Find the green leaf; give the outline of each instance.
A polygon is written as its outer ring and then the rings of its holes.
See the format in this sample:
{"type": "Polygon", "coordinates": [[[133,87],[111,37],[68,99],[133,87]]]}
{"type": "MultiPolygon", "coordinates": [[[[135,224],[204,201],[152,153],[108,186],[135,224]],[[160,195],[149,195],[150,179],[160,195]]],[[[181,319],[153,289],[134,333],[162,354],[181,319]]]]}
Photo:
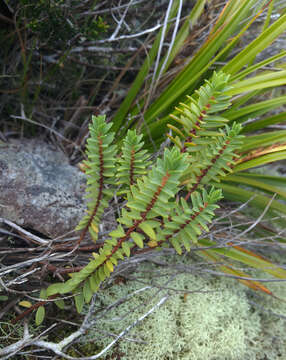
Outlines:
{"type": "Polygon", "coordinates": [[[182,253],[182,250],[178,240],[176,238],[172,238],[174,239],[171,239],[171,243],[174,248],[179,255],[183,254],[182,253]]]}
{"type": "Polygon", "coordinates": [[[90,286],[92,292],[94,293],[98,290],[100,282],[98,280],[96,274],[92,274],[89,278],[90,286]]]}
{"type": "Polygon", "coordinates": [[[106,277],[109,277],[111,272],[110,269],[106,264],[106,262],[103,266],[104,272],[106,277]]]}
{"type": "Polygon", "coordinates": [[[121,245],[122,248],[127,257],[130,257],[130,249],[129,245],[125,242],[124,241],[121,245]]]}
{"type": "Polygon", "coordinates": [[[125,236],[125,234],[124,230],[121,225],[118,225],[117,229],[114,230],[109,233],[110,236],[112,237],[119,238],[125,236]]]}
{"type": "Polygon", "coordinates": [[[40,294],[40,299],[47,299],[47,290],[45,289],[41,289],[40,294]]]}
{"type": "Polygon", "coordinates": [[[89,279],[87,279],[84,284],[83,289],[83,293],[85,302],[88,304],[90,301],[93,295],[93,293],[90,286],[89,279]]]}
{"type": "Polygon", "coordinates": [[[113,255],[112,257],[111,255],[110,260],[112,263],[112,265],[113,263],[116,267],[118,262],[117,260],[113,255]]]}
{"type": "Polygon", "coordinates": [[[101,282],[105,280],[106,279],[106,275],[104,270],[104,266],[102,266],[98,269],[98,273],[97,271],[100,281],[101,279],[101,282]]]}
{"type": "Polygon", "coordinates": [[[143,230],[146,235],[149,236],[150,239],[155,240],[156,240],[156,235],[153,229],[146,220],[145,222],[142,222],[139,226],[140,229],[143,230]]]}
{"type": "Polygon", "coordinates": [[[75,295],[74,296],[76,308],[78,313],[81,313],[83,308],[84,302],[84,298],[83,289],[81,288],[79,289],[80,293],[75,295]]]}
{"type": "Polygon", "coordinates": [[[132,239],[133,239],[135,243],[139,248],[143,248],[144,246],[144,241],[143,243],[144,237],[143,235],[136,232],[132,232],[130,235],[132,239]]]}
{"type": "Polygon", "coordinates": [[[64,284],[62,283],[57,283],[50,285],[47,289],[47,295],[48,297],[52,295],[59,294],[60,294],[64,284]]]}
{"type": "Polygon", "coordinates": [[[242,130],[242,133],[246,133],[262,129],[266,128],[268,126],[274,125],[278,123],[280,123],[286,119],[286,112],[283,112],[281,113],[261,119],[251,123],[244,126],[242,130]]]}
{"type": "Polygon", "coordinates": [[[235,75],[231,77],[231,81],[240,80],[249,74],[250,74],[267,65],[280,59],[281,59],[286,56],[286,51],[284,50],[279,53],[269,58],[267,58],[262,61],[251,66],[248,66],[245,70],[241,71],[235,75]]]}
{"type": "Polygon", "coordinates": [[[123,253],[123,249],[121,250],[122,249],[118,249],[113,256],[116,256],[118,259],[123,260],[124,260],[124,257],[122,253],[123,253]]]}
{"type": "MultiPolygon", "coordinates": [[[[249,119],[252,119],[262,115],[267,112],[275,109],[281,106],[286,103],[286,96],[281,96],[279,97],[275,97],[268,100],[258,102],[242,107],[238,109],[236,107],[232,107],[223,114],[231,121],[235,120],[241,123],[249,119]]],[[[245,131],[245,127],[243,130],[245,131]]],[[[248,124],[251,125],[253,124],[248,124]]]]}
{"type": "Polygon", "coordinates": [[[55,303],[58,308],[62,310],[65,308],[65,304],[63,299],[58,299],[60,300],[56,300],[55,303]]]}
{"type": "Polygon", "coordinates": [[[105,265],[106,265],[109,271],[112,272],[114,271],[114,267],[112,261],[111,260],[107,260],[105,265]]]}
{"type": "Polygon", "coordinates": [[[18,304],[18,305],[26,308],[30,308],[32,307],[32,303],[30,301],[22,300],[24,301],[20,301],[18,304]]]}
{"type": "Polygon", "coordinates": [[[40,306],[37,310],[36,312],[35,319],[35,323],[38,327],[43,321],[45,316],[45,310],[44,306],[40,306]]]}
{"type": "MultiPolygon", "coordinates": [[[[276,187],[274,188],[281,188],[281,190],[285,189],[286,187],[286,177],[282,177],[278,175],[277,176],[262,174],[254,173],[244,172],[242,173],[238,173],[234,175],[227,175],[229,176],[225,178],[228,179],[230,176],[230,178],[238,176],[243,176],[243,177],[248,179],[260,181],[266,184],[267,184],[271,185],[276,187]]],[[[275,192],[277,191],[272,191],[275,192]]]]}
{"type": "Polygon", "coordinates": [[[182,236],[182,241],[184,246],[188,252],[191,250],[191,243],[187,237],[188,236],[182,236]]]}

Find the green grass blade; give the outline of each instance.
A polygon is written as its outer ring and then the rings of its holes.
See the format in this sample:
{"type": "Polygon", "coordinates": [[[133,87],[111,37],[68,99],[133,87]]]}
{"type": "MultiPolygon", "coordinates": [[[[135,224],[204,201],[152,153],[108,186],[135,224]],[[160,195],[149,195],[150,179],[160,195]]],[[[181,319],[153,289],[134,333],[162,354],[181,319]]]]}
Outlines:
{"type": "MultiPolygon", "coordinates": [[[[242,202],[246,202],[250,200],[249,205],[263,211],[269,203],[270,199],[263,195],[241,188],[237,186],[231,185],[221,182],[222,183],[214,184],[215,186],[222,189],[224,197],[229,200],[234,201],[242,202]]],[[[277,213],[273,212],[274,211],[278,212],[278,214],[282,214],[286,215],[286,205],[276,200],[273,200],[269,208],[268,213],[277,216],[277,213]]],[[[285,219],[283,222],[285,223],[285,219]]]]}
{"type": "Polygon", "coordinates": [[[261,129],[265,129],[268,125],[269,126],[286,121],[286,112],[282,112],[282,113],[275,115],[269,117],[264,119],[258,120],[244,126],[242,130],[242,133],[246,133],[259,130],[261,129]]]}
{"type": "Polygon", "coordinates": [[[258,63],[248,67],[244,70],[231,77],[231,81],[241,80],[242,79],[255,71],[259,70],[261,68],[281,59],[286,56],[286,51],[284,50],[277,54],[258,63]]]}
{"type": "Polygon", "coordinates": [[[255,90],[263,89],[280,86],[286,84],[286,70],[281,70],[283,71],[273,72],[258,75],[235,83],[231,83],[232,88],[226,93],[231,96],[239,94],[243,92],[247,92],[255,90]]]}
{"type": "Polygon", "coordinates": [[[250,118],[253,118],[257,116],[257,114],[261,114],[260,115],[283,105],[286,103],[286,95],[278,97],[272,99],[259,102],[243,107],[239,109],[231,107],[231,108],[223,113],[223,116],[227,118],[232,121],[241,122],[242,122],[250,118]]]}
{"type": "Polygon", "coordinates": [[[267,164],[273,162],[286,159],[286,150],[282,151],[279,151],[267,154],[251,160],[247,161],[244,162],[237,165],[233,168],[233,172],[236,172],[248,169],[267,164]]]}
{"type": "Polygon", "coordinates": [[[243,50],[230,61],[221,69],[227,73],[235,74],[246,65],[249,63],[249,60],[255,58],[257,54],[264,50],[266,48],[280,35],[286,30],[286,14],[281,16],[269,27],[264,31],[253,41],[243,50]]]}
{"type": "Polygon", "coordinates": [[[263,26],[262,31],[265,31],[269,26],[271,18],[271,16],[273,12],[274,8],[274,4],[275,0],[272,0],[269,5],[267,13],[263,26]]]}
{"type": "MultiPolygon", "coordinates": [[[[270,274],[275,277],[281,279],[286,279],[286,270],[266,260],[261,257],[251,253],[247,251],[242,251],[236,248],[230,246],[225,248],[214,248],[210,250],[213,252],[225,256],[233,260],[243,263],[248,266],[250,266],[254,268],[259,269],[270,274]]],[[[198,241],[199,245],[204,246],[210,247],[216,245],[215,243],[205,238],[198,241]]]]}
{"type": "Polygon", "coordinates": [[[279,142],[280,143],[285,143],[286,141],[286,130],[280,130],[278,131],[273,131],[269,133],[265,133],[257,135],[248,136],[243,139],[243,143],[241,147],[240,148],[240,152],[246,152],[252,149],[269,146],[279,142]]]}
{"type": "Polygon", "coordinates": [[[232,100],[232,104],[231,108],[222,113],[222,117],[223,116],[228,118],[227,114],[230,113],[234,112],[235,114],[235,110],[238,109],[253,98],[259,95],[262,91],[263,90],[257,90],[255,91],[249,92],[242,95],[232,100]]]}
{"type": "MultiPolygon", "coordinates": [[[[253,187],[273,194],[277,193],[277,194],[286,199],[286,191],[281,189],[281,188],[271,185],[267,184],[263,181],[263,176],[259,177],[254,177],[244,176],[243,172],[238,174],[230,175],[229,174],[226,178],[225,176],[225,181],[237,183],[249,186],[249,187],[253,187]]],[[[286,180],[285,178],[285,182],[284,186],[286,186],[286,180]]],[[[252,174],[255,175],[257,174],[252,174]]]]}
{"type": "MultiPolygon", "coordinates": [[[[168,68],[174,59],[175,57],[179,52],[190,33],[190,29],[196,24],[204,9],[204,7],[208,0],[197,0],[195,5],[193,9],[191,11],[189,15],[182,26],[181,27],[177,35],[173,46],[172,51],[166,62],[164,72],[168,68]]],[[[161,62],[159,68],[160,69],[162,65],[165,61],[166,57],[164,57],[161,62]]]]}
{"type": "Polygon", "coordinates": [[[255,3],[255,1],[250,0],[246,1],[240,1],[239,8],[217,31],[211,35],[201,48],[188,64],[166,89],[161,95],[150,107],[145,114],[145,121],[149,123],[156,119],[159,115],[165,111],[181,97],[187,92],[192,91],[191,87],[199,80],[211,64],[210,61],[220,47],[224,46],[226,41],[235,31],[243,19],[248,15],[251,8],[255,3]]]}
{"type": "MultiPolygon", "coordinates": [[[[162,33],[162,28],[157,36],[149,53],[133,83],[120,107],[113,118],[113,125],[112,130],[116,132],[119,130],[123,122],[124,121],[132,103],[137,95],[143,84],[147,76],[156,57],[158,49],[160,44],[162,33]]],[[[176,2],[172,9],[170,13],[170,18],[173,18],[177,10],[178,2],[176,2]]],[[[170,22],[167,27],[167,32],[170,27],[170,22]]]]}
{"type": "MultiPolygon", "coordinates": [[[[245,178],[255,179],[259,181],[261,181],[267,184],[282,188],[282,189],[286,189],[286,177],[273,175],[268,175],[256,173],[244,172],[235,175],[243,176],[245,178]]],[[[229,175],[227,176],[231,176],[233,175],[229,175]]]]}

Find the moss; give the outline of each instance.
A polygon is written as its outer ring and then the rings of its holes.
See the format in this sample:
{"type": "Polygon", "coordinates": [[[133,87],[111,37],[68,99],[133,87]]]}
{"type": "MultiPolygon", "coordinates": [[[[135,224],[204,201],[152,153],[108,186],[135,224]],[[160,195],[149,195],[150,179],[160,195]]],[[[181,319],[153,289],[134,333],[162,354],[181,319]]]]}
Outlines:
{"type": "MultiPolygon", "coordinates": [[[[131,360],[183,359],[202,360],[208,359],[217,360],[248,360],[257,360],[257,345],[261,348],[262,354],[263,333],[261,317],[258,311],[253,311],[247,297],[243,287],[236,282],[222,279],[207,279],[187,274],[181,274],[168,284],[168,286],[186,291],[203,290],[203,292],[173,294],[165,304],[125,336],[130,340],[125,339],[120,341],[117,349],[122,359],[131,360]]],[[[92,331],[85,338],[85,342],[96,338],[95,346],[105,346],[113,339],[105,334],[107,333],[118,334],[137,319],[157,302],[164,292],[158,293],[158,289],[149,289],[134,296],[127,302],[117,307],[109,313],[108,318],[102,319],[92,331]]],[[[101,303],[108,305],[142,287],[138,282],[130,282],[125,285],[116,285],[99,295],[101,303]]],[[[167,275],[156,280],[158,285],[163,285],[168,279],[167,275]]],[[[144,273],[144,277],[146,282],[148,276],[144,273]]],[[[146,266],[141,269],[147,271],[146,266]]]]}
{"type": "MultiPolygon", "coordinates": [[[[257,341],[253,344],[253,348],[249,350],[256,355],[255,359],[264,360],[286,359],[286,285],[284,281],[280,282],[267,283],[267,287],[273,292],[277,298],[266,296],[261,296],[255,293],[250,293],[249,300],[255,303],[255,307],[256,311],[259,315],[261,328],[257,341]]],[[[256,273],[257,277],[266,278],[270,278],[270,276],[264,273],[262,274],[256,273]]],[[[277,262],[281,263],[281,259],[277,258],[277,262]]]]}

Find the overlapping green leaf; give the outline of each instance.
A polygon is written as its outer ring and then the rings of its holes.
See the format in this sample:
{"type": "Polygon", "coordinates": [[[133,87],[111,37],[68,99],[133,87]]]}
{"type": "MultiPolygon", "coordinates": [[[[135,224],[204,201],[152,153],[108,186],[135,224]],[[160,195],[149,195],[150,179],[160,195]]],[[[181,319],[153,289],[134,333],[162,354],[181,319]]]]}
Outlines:
{"type": "Polygon", "coordinates": [[[104,211],[113,195],[113,191],[106,186],[114,184],[114,171],[116,159],[116,146],[112,144],[114,137],[114,133],[110,132],[111,124],[107,124],[104,116],[93,117],[92,123],[89,125],[90,137],[87,142],[87,154],[88,160],[84,162],[85,170],[87,177],[87,196],[88,201],[87,206],[87,215],[85,215],[75,230],[83,230],[83,234],[88,229],[93,240],[96,241],[98,236],[99,228],[99,224],[104,211]]]}
{"type": "Polygon", "coordinates": [[[123,141],[122,154],[118,159],[119,165],[117,168],[117,172],[116,176],[118,180],[117,179],[117,184],[121,185],[123,189],[129,190],[131,185],[134,185],[138,177],[146,175],[148,167],[152,162],[148,161],[149,156],[146,150],[142,149],[144,142],[141,142],[143,135],[138,135],[135,130],[128,130],[127,134],[123,141]]]}

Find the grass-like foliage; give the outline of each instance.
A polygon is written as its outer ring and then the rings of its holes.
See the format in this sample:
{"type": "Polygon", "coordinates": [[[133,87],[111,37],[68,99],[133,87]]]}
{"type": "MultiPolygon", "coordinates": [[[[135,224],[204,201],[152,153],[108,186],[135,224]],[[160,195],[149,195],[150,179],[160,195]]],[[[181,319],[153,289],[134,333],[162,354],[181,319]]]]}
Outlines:
{"type": "Polygon", "coordinates": [[[222,191],[208,184],[219,181],[218,177],[228,173],[235,157],[235,151],[242,142],[240,132],[241,126],[234,123],[230,129],[226,124],[227,120],[213,114],[229,106],[229,97],[224,94],[228,87],[227,83],[228,77],[225,73],[214,73],[211,81],[207,81],[192,97],[188,97],[186,104],[180,104],[178,116],[172,117],[179,123],[178,127],[168,126],[179,135],[175,137],[168,135],[174,144],[164,150],[162,156],[152,157],[156,160],[150,161],[150,155],[143,148],[142,136],[137,134],[135,130],[129,130],[122,143],[114,144],[114,133],[110,131],[112,124],[106,122],[105,116],[94,116],[90,125],[90,137],[87,142],[87,159],[84,165],[87,178],[87,213],[76,229],[81,231],[80,242],[88,231],[95,242],[98,238],[99,228],[104,212],[113,196],[121,195],[124,202],[120,215],[117,219],[118,227],[109,233],[98,253],[93,253],[93,258],[81,271],[71,274],[71,278],[65,282],[51,285],[47,290],[46,296],[74,292],[77,311],[81,312],[84,302],[88,303],[103,281],[110,276],[119,261],[131,256],[135,250],[154,248],[173,247],[179,255],[185,249],[190,252],[191,247],[198,242],[198,238],[202,233],[208,231],[208,225],[212,220],[218,202],[222,197],[222,191]]]}

